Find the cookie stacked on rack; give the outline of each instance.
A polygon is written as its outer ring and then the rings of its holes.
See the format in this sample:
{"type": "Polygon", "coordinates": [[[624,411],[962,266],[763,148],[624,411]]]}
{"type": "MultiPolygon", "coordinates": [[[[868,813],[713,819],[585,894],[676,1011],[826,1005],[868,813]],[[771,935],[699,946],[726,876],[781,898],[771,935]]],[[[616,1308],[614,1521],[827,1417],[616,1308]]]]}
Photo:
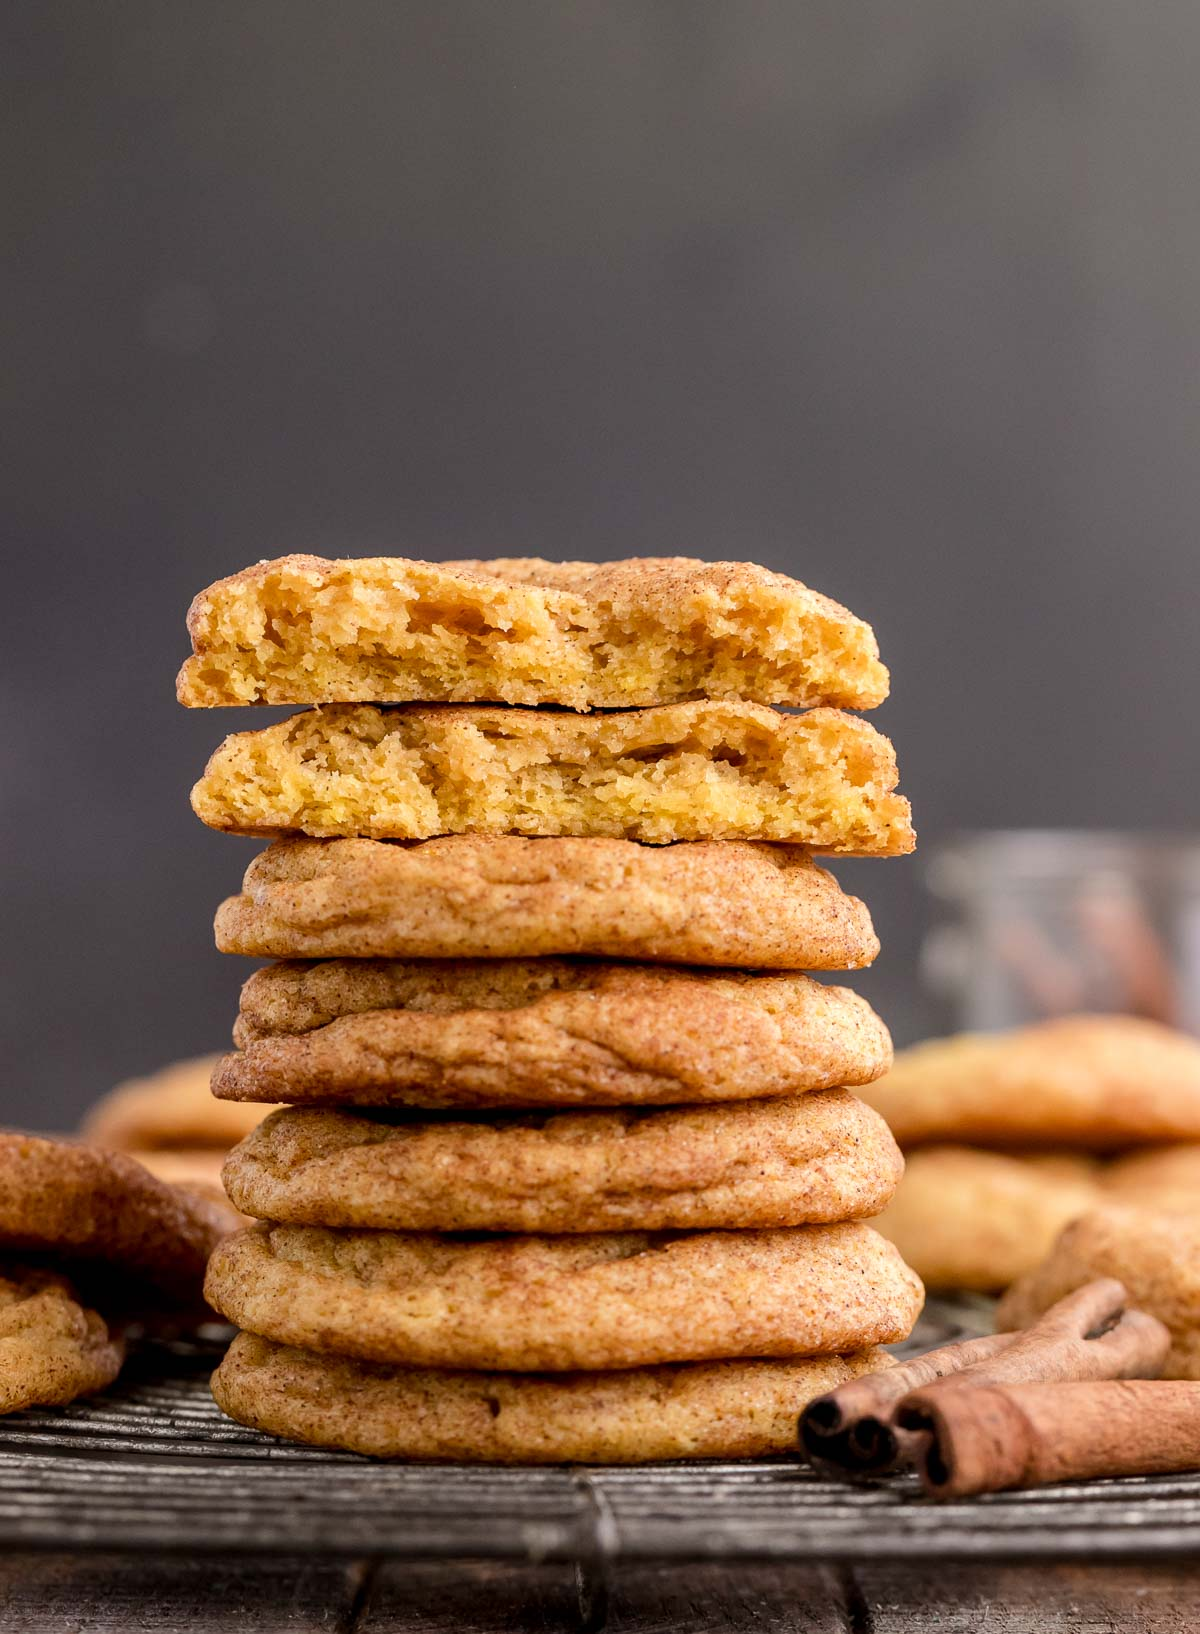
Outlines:
{"type": "Polygon", "coordinates": [[[442,564],[293,557],[260,564],[202,593],[188,618],[195,652],[179,676],[180,701],[197,708],[259,702],[314,706],[276,725],[230,738],[215,753],[192,801],[210,826],[273,840],[216,918],[219,948],[278,961],[245,984],[232,1053],[212,1078],[219,1099],[284,1103],[231,1156],[224,1175],[233,1202],[260,1222],[222,1245],[209,1267],[208,1296],[242,1331],[213,1379],[214,1394],[230,1416],[281,1435],[380,1455],[527,1462],[759,1455],[792,1445],[797,1411],[814,1395],[885,1360],[875,1347],[907,1336],[920,1305],[920,1282],[866,1223],[894,1192],[902,1161],[884,1122],[850,1093],[890,1064],[888,1032],[861,998],[802,973],[862,967],[878,950],[868,914],[812,855],[896,855],[914,844],[890,743],[856,715],[887,693],[870,627],[797,582],[749,565],[654,559],[601,565],[512,560],[442,564]]]}

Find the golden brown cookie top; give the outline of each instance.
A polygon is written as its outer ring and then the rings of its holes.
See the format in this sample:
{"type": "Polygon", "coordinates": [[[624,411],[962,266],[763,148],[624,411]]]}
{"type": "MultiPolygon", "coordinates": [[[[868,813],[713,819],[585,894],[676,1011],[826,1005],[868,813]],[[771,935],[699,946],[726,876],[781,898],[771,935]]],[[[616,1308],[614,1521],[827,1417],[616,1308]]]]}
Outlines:
{"type": "Polygon", "coordinates": [[[33,1406],[65,1405],[80,1395],[101,1389],[117,1376],[124,1356],[124,1341],[97,1312],[86,1307],[68,1278],[44,1266],[26,1265],[6,1258],[0,1259],[0,1415],[33,1406]]]}
{"type": "Polygon", "coordinates": [[[279,1111],[230,1155],[224,1172],[230,1197],[244,1212],[281,1223],[402,1230],[556,1232],[771,1227],[860,1218],[878,1211],[894,1191],[903,1163],[883,1120],[844,1090],[784,1099],[647,1112],[622,1110],[428,1121],[383,1121],[341,1112],[310,1109],[279,1111]]]}
{"type": "Polygon", "coordinates": [[[913,849],[909,803],[894,792],[898,774],[892,744],[866,721],[833,709],[815,709],[797,717],[746,702],[706,701],[595,715],[471,706],[332,705],[300,713],[266,728],[232,735],[217,749],[191,795],[197,816],[214,828],[262,838],[297,832],[320,838],[355,837],[414,840],[459,833],[602,836],[659,844],[704,839],[787,841],[837,855],[893,855],[913,849]]]}
{"type": "Polygon", "coordinates": [[[1200,1043],[1157,1022],[1124,1016],[1084,1015],[1048,1021],[1008,1033],[968,1034],[930,1041],[899,1053],[891,1070],[863,1094],[883,1114],[903,1147],[950,1139],[976,1144],[1081,1146],[1099,1150],[1200,1137],[1200,1043]]]}
{"type": "Polygon", "coordinates": [[[492,702],[577,708],[644,706],[705,697],[743,697],[769,703],[867,708],[885,698],[889,681],[870,627],[841,607],[792,579],[746,563],[707,563],[685,558],[643,558],[603,564],[551,563],[530,559],[432,563],[396,558],[331,559],[294,555],[259,563],[211,586],[195,598],[187,619],[194,653],[178,675],[178,699],[193,708],[250,703],[394,702],[492,702]]]}
{"type": "Polygon", "coordinates": [[[191,1307],[199,1300],[208,1255],[237,1222],[231,1208],[212,1194],[206,1196],[159,1181],[129,1156],[91,1147],[18,1134],[0,1133],[0,1253],[15,1256],[32,1251],[76,1267],[90,1288],[100,1278],[109,1292],[103,1308],[135,1306],[139,1311],[152,1310],[156,1301],[191,1307]]]}
{"type": "Polygon", "coordinates": [[[1102,1164],[1084,1154],[1057,1152],[998,1152],[956,1145],[928,1145],[909,1152],[903,1178],[893,1199],[875,1223],[930,1289],[997,1292],[1038,1263],[1064,1224],[1097,1204],[1102,1164]]]}
{"type": "Polygon", "coordinates": [[[871,963],[879,948],[867,911],[800,847],[735,841],[649,847],[627,840],[456,835],[407,845],[366,839],[279,841],[257,856],[246,872],[242,897],[228,900],[216,915],[217,946],[222,950],[276,958],[373,957],[427,958],[580,955],[753,968],[848,969],[871,963]]]}
{"type": "Polygon", "coordinates": [[[258,1225],[227,1239],[213,1255],[206,1284],[209,1301],[238,1326],[281,1342],[386,1362],[520,1371],[628,1367],[672,1361],[833,1353],[907,1337],[921,1304],[921,1285],[890,1244],[860,1222],[792,1229],[460,1238],[430,1234],[258,1225]]]}
{"type": "Polygon", "coordinates": [[[537,960],[390,961],[364,959],[281,964],[259,972],[246,984],[234,1040],[243,1048],[223,1061],[212,1078],[214,1093],[249,1101],[380,1107],[495,1107],[661,1105],[761,1098],[866,1081],[885,1070],[892,1056],[888,1030],[859,995],[794,972],[759,974],[546,958],[537,960]]]}
{"type": "Polygon", "coordinates": [[[80,1136],[87,1143],[120,1151],[194,1150],[226,1151],[252,1129],[264,1113],[263,1108],[247,1109],[215,1100],[210,1089],[211,1076],[221,1057],[215,1054],[170,1063],[155,1073],[119,1084],[92,1106],[81,1123],[80,1136]]]}
{"type": "Polygon", "coordinates": [[[779,1361],[736,1361],[559,1375],[487,1373],[386,1367],[284,1347],[244,1332],[236,1338],[211,1383],[220,1407],[240,1422],[289,1438],[378,1456],[524,1464],[576,1462],[617,1464],[665,1459],[754,1457],[794,1451],[798,1414],[811,1399],[853,1378],[891,1366],[891,1357],[880,1349],[779,1361]]]}
{"type": "Polygon", "coordinates": [[[521,1011],[562,995],[619,995],[660,1021],[672,996],[687,993],[709,1006],[726,1002],[777,1017],[792,1013],[809,1017],[820,1011],[866,1018],[867,1002],[849,988],[820,983],[799,971],[764,972],[665,965],[644,965],[601,959],[546,957],[499,959],[345,959],[280,961],[255,971],[243,985],[234,1040],[242,1046],[268,1037],[306,1033],[347,1017],[387,1010],[446,1016],[472,1011],[521,1011]]]}

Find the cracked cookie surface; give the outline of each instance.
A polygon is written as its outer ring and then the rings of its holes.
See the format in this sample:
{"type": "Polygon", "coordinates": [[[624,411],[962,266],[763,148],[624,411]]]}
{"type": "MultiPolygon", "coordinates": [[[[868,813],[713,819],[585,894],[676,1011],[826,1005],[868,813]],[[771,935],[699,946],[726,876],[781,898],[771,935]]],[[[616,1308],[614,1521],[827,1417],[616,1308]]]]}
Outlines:
{"type": "Polygon", "coordinates": [[[255,973],[245,985],[234,1036],[241,1049],[221,1061],[212,1079],[215,1095],[249,1101],[369,1106],[485,1107],[670,1104],[766,1097],[865,1082],[885,1071],[891,1059],[890,1035],[865,1000],[847,988],[823,985],[798,972],[756,974],[549,958],[520,960],[348,960],[277,964],[255,973]]]}
{"type": "Polygon", "coordinates": [[[801,583],[751,564],[677,558],[640,558],[600,564],[520,558],[433,563],[397,558],[328,559],[305,554],[258,563],[207,588],[195,598],[187,619],[194,652],[178,675],[177,696],[190,707],[337,702],[483,701],[535,706],[551,703],[578,709],[646,706],[705,697],[732,697],[793,706],[872,707],[887,695],[888,681],[870,625],[801,583]]]}
{"type": "Polygon", "coordinates": [[[915,843],[907,800],[894,792],[898,772],[891,743],[863,719],[827,708],[793,716],[743,702],[701,702],[597,715],[479,707],[379,707],[333,705],[225,739],[192,792],[193,810],[213,828],[264,838],[287,834],[409,840],[459,833],[622,838],[657,844],[703,839],[786,841],[835,855],[894,855],[909,852],[915,843]]]}
{"type": "Polygon", "coordinates": [[[241,894],[222,903],[214,925],[219,950],[281,959],[345,957],[429,958],[575,955],[767,969],[855,969],[871,963],[879,949],[867,909],[800,847],[735,841],[691,842],[655,848],[626,840],[463,835],[407,844],[363,839],[277,841],[252,861],[241,894]]]}
{"type": "Polygon", "coordinates": [[[839,1353],[906,1338],[923,1302],[921,1285],[892,1246],[861,1222],[777,1230],[455,1238],[430,1234],[258,1225],[223,1241],[210,1262],[206,1290],[211,1303],[238,1326],[282,1343],[384,1362],[503,1371],[559,1371],[633,1367],[678,1361],[839,1353]]]}
{"type": "Polygon", "coordinates": [[[893,1194],[903,1165],[899,1152],[882,1119],[842,1089],[790,1099],[649,1112],[614,1111],[558,1113],[533,1119],[478,1116],[469,1122],[384,1122],[335,1111],[291,1110],[276,1113],[230,1155],[225,1168],[225,1188],[241,1211],[278,1223],[403,1230],[573,1233],[622,1230],[774,1227],[857,1219],[877,1213],[893,1194]]]}
{"type": "Polygon", "coordinates": [[[574,1463],[622,1464],[683,1458],[750,1458],[794,1451],[798,1415],[809,1401],[849,1380],[893,1365],[887,1352],[869,1348],[847,1354],[777,1361],[737,1361],[550,1376],[387,1367],[283,1346],[244,1332],[237,1337],[212,1379],[213,1396],[228,1416],[257,1429],[303,1442],[383,1457],[515,1464],[574,1463]]]}

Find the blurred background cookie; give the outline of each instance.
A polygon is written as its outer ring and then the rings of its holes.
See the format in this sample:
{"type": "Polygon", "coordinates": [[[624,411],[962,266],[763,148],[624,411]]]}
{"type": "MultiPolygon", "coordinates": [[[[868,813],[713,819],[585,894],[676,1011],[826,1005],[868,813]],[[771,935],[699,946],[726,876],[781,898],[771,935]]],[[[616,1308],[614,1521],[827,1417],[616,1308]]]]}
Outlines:
{"type": "Polygon", "coordinates": [[[222,1058],[215,1054],[171,1062],[152,1074],[121,1083],[94,1103],[80,1124],[80,1138],[89,1144],[134,1155],[146,1169],[161,1179],[176,1185],[205,1186],[222,1196],[221,1170],[226,1155],[271,1109],[267,1106],[247,1106],[214,1098],[210,1087],[213,1071],[222,1058]]]}
{"type": "Polygon", "coordinates": [[[33,1406],[65,1405],[79,1396],[101,1390],[117,1376],[126,1352],[119,1322],[112,1327],[100,1314],[84,1305],[71,1282],[63,1275],[40,1265],[29,1265],[0,1258],[0,1415],[33,1406]]]}
{"type": "Polygon", "coordinates": [[[1063,1017],[1007,1032],[962,1035],[929,1041],[899,1053],[891,1070],[859,1093],[883,1114],[906,1153],[906,1173],[892,1202],[877,1223],[932,1289],[998,1292],[1039,1263],[1064,1225],[1109,1197],[1153,1201],[1155,1192],[1200,1215],[1200,1043],[1158,1022],[1136,1016],[1063,1017]]]}
{"type": "Polygon", "coordinates": [[[1022,1328],[1061,1297],[1097,1277],[1114,1277],[1126,1286],[1131,1303],[1159,1318],[1173,1335],[1164,1377],[1200,1380],[1200,1220],[1193,1209],[1153,1209],[1110,1204],[1087,1213],[1063,1229],[1043,1262],[1019,1280],[1002,1299],[996,1313],[999,1330],[1022,1328]]]}
{"type": "Polygon", "coordinates": [[[60,1405],[104,1387],[118,1375],[124,1356],[127,1328],[153,1333],[187,1332],[213,1318],[202,1294],[208,1255],[240,1221],[221,1191],[211,1186],[175,1186],[155,1177],[131,1156],[74,1143],[0,1132],[0,1413],[35,1405],[60,1405]]]}
{"type": "Polygon", "coordinates": [[[71,1267],[71,1275],[85,1290],[103,1293],[104,1307],[146,1322],[203,1311],[203,1277],[210,1252],[237,1224],[236,1215],[222,1195],[160,1181],[130,1156],[80,1144],[0,1132],[0,1253],[11,1256],[32,1252],[49,1263],[71,1267]]]}
{"type": "Polygon", "coordinates": [[[903,1147],[933,1141],[953,1141],[1001,1147],[1044,1146],[1109,1151],[1136,1144],[1200,1138],[1200,1042],[1159,1023],[1132,1016],[1086,1015],[1058,1018],[1012,1031],[934,1039],[899,1052],[890,1071],[863,1095],[886,1119],[903,1147]]]}

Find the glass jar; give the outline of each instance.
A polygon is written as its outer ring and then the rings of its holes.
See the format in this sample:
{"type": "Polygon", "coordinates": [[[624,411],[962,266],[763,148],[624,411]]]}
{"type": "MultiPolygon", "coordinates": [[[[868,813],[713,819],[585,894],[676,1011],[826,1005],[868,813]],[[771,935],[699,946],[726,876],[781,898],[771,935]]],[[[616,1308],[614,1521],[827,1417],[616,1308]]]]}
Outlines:
{"type": "Polygon", "coordinates": [[[1014,830],[965,834],[936,848],[927,870],[927,883],[939,906],[940,918],[927,937],[922,952],[922,978],[941,1009],[946,1030],[994,1030],[1070,1012],[1118,1012],[1153,1017],[1200,1035],[1200,838],[1079,831],[1014,830]]]}

